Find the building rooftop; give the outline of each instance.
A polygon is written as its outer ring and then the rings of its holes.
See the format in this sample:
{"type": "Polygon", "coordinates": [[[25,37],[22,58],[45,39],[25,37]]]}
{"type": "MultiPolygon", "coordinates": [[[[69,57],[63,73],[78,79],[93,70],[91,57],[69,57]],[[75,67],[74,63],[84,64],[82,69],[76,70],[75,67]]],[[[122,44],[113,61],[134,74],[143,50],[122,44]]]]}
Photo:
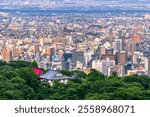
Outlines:
{"type": "Polygon", "coordinates": [[[40,78],[48,80],[63,80],[70,79],[73,77],[69,77],[64,75],[57,71],[53,70],[50,70],[44,74],[40,76],[40,78]]]}

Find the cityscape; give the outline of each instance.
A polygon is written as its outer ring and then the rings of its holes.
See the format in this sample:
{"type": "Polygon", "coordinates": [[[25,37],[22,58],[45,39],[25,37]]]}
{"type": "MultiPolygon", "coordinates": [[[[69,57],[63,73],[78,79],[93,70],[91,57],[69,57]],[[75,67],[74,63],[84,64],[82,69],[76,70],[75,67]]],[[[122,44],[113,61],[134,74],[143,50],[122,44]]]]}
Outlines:
{"type": "MultiPolygon", "coordinates": [[[[4,89],[6,88],[5,84],[12,82],[11,86],[15,85],[14,83],[23,83],[29,87],[29,92],[15,89],[9,92],[4,93],[0,90],[0,99],[27,99],[150,99],[150,84],[150,59],[150,1],[146,0],[120,0],[75,0],[77,1],[69,0],[24,0],[23,2],[20,0],[0,0],[0,75],[0,79],[7,79],[6,81],[2,80],[1,84],[4,89]],[[66,84],[65,86],[56,83],[56,87],[51,87],[56,79],[66,84]],[[45,81],[49,83],[50,87],[36,80],[34,79],[39,77],[40,81],[45,81]],[[61,93],[61,88],[69,94],[61,93]],[[131,89],[131,95],[127,93],[126,89],[130,91],[131,89]],[[38,92],[36,87],[42,87],[38,92]],[[134,98],[134,91],[138,92],[134,98]],[[73,92],[75,96],[69,97],[73,92]],[[68,81],[69,79],[71,83],[67,85],[68,81]],[[106,89],[102,90],[104,84],[106,89]],[[26,93],[30,93],[33,95],[26,95],[26,93]],[[32,74],[33,70],[36,74],[32,74]],[[85,89],[85,93],[81,92],[85,89]],[[42,94],[44,90],[46,94],[42,94]],[[108,91],[107,87],[111,88],[108,91]],[[141,76],[143,79],[141,82],[141,76]],[[107,78],[104,81],[103,78],[107,78]],[[49,87],[49,90],[45,89],[49,87]],[[64,87],[68,87],[65,90],[64,87]],[[16,92],[19,90],[20,93],[16,92]],[[71,89],[70,87],[75,87],[71,89]]],[[[5,90],[9,91],[11,88],[5,90]]]]}
{"type": "Polygon", "coordinates": [[[42,15],[37,13],[13,13],[1,12],[0,15],[0,47],[1,51],[0,56],[1,60],[7,61],[7,62],[15,60],[33,61],[37,62],[39,67],[45,69],[52,69],[61,70],[63,69],[69,71],[76,70],[80,70],[88,73],[91,69],[95,69],[101,72],[105,75],[110,76],[112,72],[116,72],[120,76],[130,75],[135,74],[150,75],[150,40],[150,13],[93,13],[95,14],[87,13],[46,13],[42,15]]]}

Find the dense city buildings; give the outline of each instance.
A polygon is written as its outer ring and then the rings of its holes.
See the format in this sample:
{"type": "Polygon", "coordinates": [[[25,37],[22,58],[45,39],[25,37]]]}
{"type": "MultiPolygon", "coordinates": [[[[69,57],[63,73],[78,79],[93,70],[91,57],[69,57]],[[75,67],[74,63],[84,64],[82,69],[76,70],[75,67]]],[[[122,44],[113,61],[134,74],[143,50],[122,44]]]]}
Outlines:
{"type": "Polygon", "coordinates": [[[91,69],[95,69],[105,75],[110,76],[115,71],[119,76],[123,76],[135,74],[150,75],[150,12],[141,12],[137,13],[135,12],[127,13],[123,12],[119,13],[102,13],[104,12],[96,13],[85,13],[81,12],[73,13],[49,13],[45,11],[43,14],[39,13],[29,12],[12,12],[2,11],[0,14],[0,59],[8,62],[13,60],[36,61],[38,64],[39,68],[48,69],[62,70],[63,69],[68,71],[79,70],[88,73],[91,69]]]}

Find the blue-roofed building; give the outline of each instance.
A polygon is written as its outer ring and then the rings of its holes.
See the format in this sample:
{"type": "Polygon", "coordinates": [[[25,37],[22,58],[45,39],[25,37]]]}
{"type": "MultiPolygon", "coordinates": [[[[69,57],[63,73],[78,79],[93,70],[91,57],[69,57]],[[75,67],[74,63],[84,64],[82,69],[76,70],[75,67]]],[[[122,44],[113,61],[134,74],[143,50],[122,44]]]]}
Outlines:
{"type": "Polygon", "coordinates": [[[41,80],[44,81],[49,82],[52,86],[53,82],[53,81],[57,80],[61,82],[62,83],[68,84],[67,83],[67,81],[73,79],[77,78],[76,77],[76,75],[74,75],[71,77],[69,77],[63,74],[58,71],[54,70],[50,70],[44,74],[40,76],[41,80]]]}

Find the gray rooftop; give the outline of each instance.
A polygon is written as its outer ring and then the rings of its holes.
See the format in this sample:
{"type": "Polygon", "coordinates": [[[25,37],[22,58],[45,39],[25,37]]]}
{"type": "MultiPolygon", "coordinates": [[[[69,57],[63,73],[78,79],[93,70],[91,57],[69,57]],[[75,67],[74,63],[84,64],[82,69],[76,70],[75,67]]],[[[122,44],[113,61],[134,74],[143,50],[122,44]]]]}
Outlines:
{"type": "Polygon", "coordinates": [[[49,71],[39,77],[47,80],[60,80],[71,79],[71,77],[66,76],[57,71],[53,70],[49,70],[49,71]]]}

